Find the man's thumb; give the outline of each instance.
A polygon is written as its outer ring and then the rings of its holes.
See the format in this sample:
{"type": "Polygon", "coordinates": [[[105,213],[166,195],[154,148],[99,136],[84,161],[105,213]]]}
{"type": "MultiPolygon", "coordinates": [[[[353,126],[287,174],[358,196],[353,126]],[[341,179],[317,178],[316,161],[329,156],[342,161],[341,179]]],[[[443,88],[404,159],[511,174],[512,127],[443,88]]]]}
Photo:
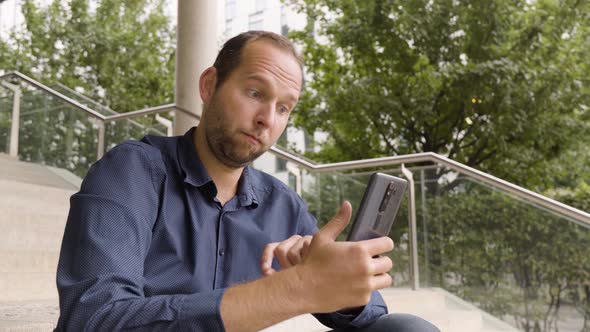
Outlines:
{"type": "Polygon", "coordinates": [[[337,214],[320,230],[321,234],[331,239],[335,240],[338,236],[346,227],[350,220],[352,212],[352,208],[350,202],[344,201],[341,206],[337,214]]]}

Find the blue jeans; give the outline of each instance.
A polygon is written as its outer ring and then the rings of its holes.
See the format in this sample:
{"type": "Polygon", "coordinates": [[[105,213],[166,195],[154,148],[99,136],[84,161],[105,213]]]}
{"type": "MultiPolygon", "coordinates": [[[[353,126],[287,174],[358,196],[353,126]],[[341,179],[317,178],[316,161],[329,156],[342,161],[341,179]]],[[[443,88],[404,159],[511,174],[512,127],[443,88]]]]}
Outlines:
{"type": "Polygon", "coordinates": [[[358,329],[339,329],[331,332],[441,332],[437,327],[423,319],[409,314],[389,314],[380,317],[376,322],[366,327],[358,329]]]}

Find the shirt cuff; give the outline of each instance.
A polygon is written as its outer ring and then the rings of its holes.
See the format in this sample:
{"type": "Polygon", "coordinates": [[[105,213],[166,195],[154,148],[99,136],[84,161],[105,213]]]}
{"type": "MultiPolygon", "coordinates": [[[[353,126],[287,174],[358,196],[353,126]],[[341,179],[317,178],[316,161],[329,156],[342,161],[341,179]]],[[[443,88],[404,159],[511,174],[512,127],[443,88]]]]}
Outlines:
{"type": "Polygon", "coordinates": [[[187,330],[194,331],[225,331],[224,325],[220,313],[220,307],[221,301],[226,289],[216,289],[210,292],[204,293],[197,293],[186,295],[182,301],[180,313],[180,320],[186,323],[187,330]]]}

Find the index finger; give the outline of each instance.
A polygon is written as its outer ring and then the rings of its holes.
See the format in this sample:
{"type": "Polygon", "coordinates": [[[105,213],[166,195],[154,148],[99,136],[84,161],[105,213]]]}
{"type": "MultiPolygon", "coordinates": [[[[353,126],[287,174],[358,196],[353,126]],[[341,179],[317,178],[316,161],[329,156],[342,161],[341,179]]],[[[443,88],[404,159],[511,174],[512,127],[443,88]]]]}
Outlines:
{"type": "Polygon", "coordinates": [[[394,247],[394,243],[392,239],[388,237],[384,236],[382,237],[360,241],[357,242],[367,249],[367,252],[372,256],[380,255],[381,254],[392,251],[394,247]]]}
{"type": "Polygon", "coordinates": [[[261,270],[264,272],[272,270],[272,261],[274,257],[274,251],[276,247],[281,243],[278,242],[274,242],[276,243],[270,243],[266,245],[263,251],[261,258],[261,270]]]}

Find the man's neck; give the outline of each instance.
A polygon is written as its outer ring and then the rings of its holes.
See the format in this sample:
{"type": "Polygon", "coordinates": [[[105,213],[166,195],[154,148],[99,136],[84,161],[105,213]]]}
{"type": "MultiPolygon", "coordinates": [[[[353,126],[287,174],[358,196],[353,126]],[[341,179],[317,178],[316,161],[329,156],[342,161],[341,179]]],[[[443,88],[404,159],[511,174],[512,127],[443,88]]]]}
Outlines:
{"type": "Polygon", "coordinates": [[[215,184],[217,189],[217,198],[221,203],[223,205],[233,197],[236,195],[237,191],[238,182],[243,172],[243,168],[232,168],[220,162],[213,154],[206,140],[205,133],[203,128],[197,127],[193,136],[193,141],[197,151],[196,151],[202,163],[215,184]]]}

